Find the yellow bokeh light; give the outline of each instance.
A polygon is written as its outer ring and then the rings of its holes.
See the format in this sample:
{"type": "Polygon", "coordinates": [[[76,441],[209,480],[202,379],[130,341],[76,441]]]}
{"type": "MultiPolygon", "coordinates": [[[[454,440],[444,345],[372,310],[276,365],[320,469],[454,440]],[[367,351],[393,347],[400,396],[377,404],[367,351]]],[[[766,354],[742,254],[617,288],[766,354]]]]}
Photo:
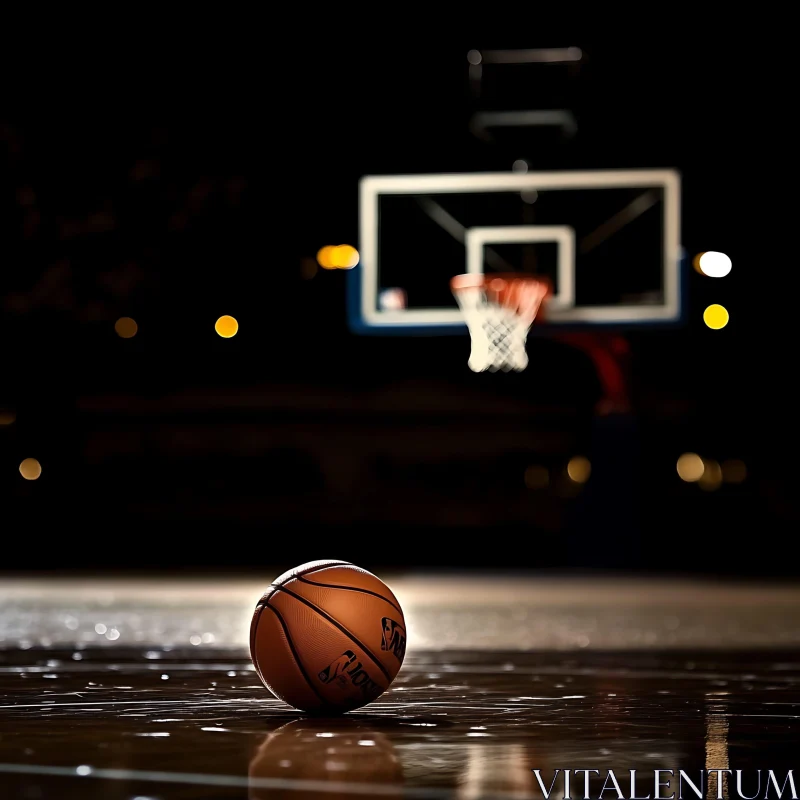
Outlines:
{"type": "Polygon", "coordinates": [[[676,467],[679,477],[686,482],[695,482],[701,479],[705,470],[705,465],[702,458],[695,453],[684,453],[678,458],[676,467]]]}
{"type": "Polygon", "coordinates": [[[226,338],[232,338],[238,332],[239,326],[238,322],[234,317],[227,315],[220,317],[215,324],[215,329],[219,336],[226,338]]]}
{"type": "Polygon", "coordinates": [[[337,246],[326,246],[320,249],[317,254],[317,261],[320,266],[325,269],[350,269],[356,266],[359,261],[359,254],[355,247],[348,245],[339,245],[337,246]]]}
{"type": "Polygon", "coordinates": [[[576,456],[569,460],[567,467],[567,473],[572,481],[579,483],[585,483],[589,478],[591,474],[591,465],[588,459],[582,456],[576,456]]]}
{"type": "Polygon", "coordinates": [[[719,463],[714,460],[706,459],[704,462],[704,471],[702,476],[697,483],[703,490],[710,491],[718,489],[722,482],[722,471],[719,463]]]}
{"type": "Polygon", "coordinates": [[[730,459],[723,462],[721,466],[723,480],[728,483],[741,483],[747,478],[747,470],[744,462],[737,459],[730,459]]]}
{"type": "Polygon", "coordinates": [[[320,249],[317,254],[317,262],[323,269],[335,269],[334,258],[334,252],[336,248],[333,246],[325,246],[320,249]]]}
{"type": "Polygon", "coordinates": [[[705,254],[704,252],[700,252],[694,256],[692,261],[692,265],[695,271],[700,274],[703,274],[703,271],[700,265],[700,260],[705,254]]]}
{"type": "Polygon", "coordinates": [[[705,324],[710,328],[716,330],[724,328],[729,323],[729,313],[722,305],[716,304],[712,304],[705,309],[703,316],[705,324]]]}
{"type": "Polygon", "coordinates": [[[120,337],[125,339],[134,337],[138,330],[138,326],[135,320],[129,317],[122,317],[116,321],[114,328],[116,332],[120,337]]]}
{"type": "Polygon", "coordinates": [[[525,472],[524,478],[526,486],[530,489],[538,489],[543,488],[549,484],[549,472],[545,467],[538,465],[532,465],[527,468],[525,472]]]}
{"type": "Polygon", "coordinates": [[[10,425],[14,423],[16,419],[16,414],[12,411],[0,410],[0,426],[5,426],[10,425]]]}
{"type": "Polygon", "coordinates": [[[35,480],[39,478],[42,472],[41,464],[34,458],[26,458],[21,463],[19,467],[20,473],[25,480],[35,480]]]}
{"type": "Polygon", "coordinates": [[[334,249],[333,256],[334,265],[338,268],[343,269],[350,269],[356,266],[359,261],[359,255],[357,249],[349,245],[340,245],[334,249]]]}

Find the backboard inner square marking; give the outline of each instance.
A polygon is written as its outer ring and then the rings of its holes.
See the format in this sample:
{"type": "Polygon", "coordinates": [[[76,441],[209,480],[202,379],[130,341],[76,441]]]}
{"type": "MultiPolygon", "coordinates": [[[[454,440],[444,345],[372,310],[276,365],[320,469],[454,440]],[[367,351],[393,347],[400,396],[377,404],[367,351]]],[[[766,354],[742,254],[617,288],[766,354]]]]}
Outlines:
{"type": "Polygon", "coordinates": [[[564,309],[574,306],[575,289],[574,284],[575,230],[570,226],[549,226],[524,225],[514,226],[472,227],[466,231],[466,272],[470,274],[483,274],[485,246],[492,244],[555,242],[558,246],[556,282],[556,290],[548,301],[548,309],[564,309]]]}

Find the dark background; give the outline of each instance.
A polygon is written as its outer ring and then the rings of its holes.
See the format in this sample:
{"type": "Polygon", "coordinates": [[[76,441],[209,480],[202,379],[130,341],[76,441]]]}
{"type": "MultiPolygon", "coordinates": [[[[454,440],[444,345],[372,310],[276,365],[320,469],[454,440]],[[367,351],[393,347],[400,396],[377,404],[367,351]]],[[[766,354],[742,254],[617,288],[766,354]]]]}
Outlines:
{"type": "Polygon", "coordinates": [[[795,425],[786,360],[794,338],[773,297],[791,293],[782,287],[781,195],[772,188],[781,144],[764,112],[763,60],[743,56],[740,43],[725,37],[619,45],[601,37],[516,36],[346,47],[339,38],[320,45],[295,39],[260,49],[226,46],[177,52],[156,66],[141,48],[116,58],[83,52],[80,64],[50,61],[42,74],[24,73],[0,114],[0,404],[15,420],[0,428],[0,494],[5,570],[252,568],[335,556],[368,566],[479,566],[691,572],[746,575],[799,573],[789,554],[797,526],[795,425]],[[363,174],[507,170],[516,158],[527,158],[533,169],[675,167],[683,176],[683,243],[689,257],[704,250],[723,250],[734,260],[731,275],[716,281],[691,272],[686,328],[625,333],[631,353],[631,414],[598,417],[599,383],[587,355],[556,340],[530,341],[531,368],[519,375],[471,374],[466,338],[355,337],[347,328],[344,301],[345,272],[315,269],[315,254],[324,244],[357,243],[357,180],[363,174]],[[471,92],[466,55],[470,49],[580,46],[586,57],[577,70],[551,69],[546,80],[522,72],[502,83],[486,72],[482,97],[471,92]],[[480,143],[467,128],[476,109],[570,108],[579,123],[576,137],[480,143]],[[679,480],[674,463],[684,451],[747,463],[747,480],[708,491],[679,480]],[[589,483],[578,487],[562,476],[566,462],[577,453],[591,458],[589,483]],[[732,313],[727,329],[711,332],[702,323],[702,309],[716,301],[732,313]],[[534,463],[550,469],[550,486],[534,490],[525,485],[525,469],[534,463]],[[217,337],[213,323],[222,313],[235,316],[242,327],[233,340],[217,337]],[[38,481],[23,481],[17,467],[26,456],[38,458],[44,471],[38,481]],[[126,341],[113,332],[118,316],[135,317],[140,332],[126,341]]]}

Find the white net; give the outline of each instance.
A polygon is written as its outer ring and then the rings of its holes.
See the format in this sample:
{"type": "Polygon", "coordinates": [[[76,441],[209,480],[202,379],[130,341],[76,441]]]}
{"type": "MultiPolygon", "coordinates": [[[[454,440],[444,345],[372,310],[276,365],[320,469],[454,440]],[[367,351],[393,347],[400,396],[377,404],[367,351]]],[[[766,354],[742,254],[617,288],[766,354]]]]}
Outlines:
{"type": "Polygon", "coordinates": [[[526,349],[527,334],[548,289],[544,283],[524,279],[516,281],[471,281],[474,285],[454,286],[454,294],[467,324],[471,339],[471,352],[468,364],[473,372],[492,371],[523,371],[528,365],[529,361],[526,349]]]}

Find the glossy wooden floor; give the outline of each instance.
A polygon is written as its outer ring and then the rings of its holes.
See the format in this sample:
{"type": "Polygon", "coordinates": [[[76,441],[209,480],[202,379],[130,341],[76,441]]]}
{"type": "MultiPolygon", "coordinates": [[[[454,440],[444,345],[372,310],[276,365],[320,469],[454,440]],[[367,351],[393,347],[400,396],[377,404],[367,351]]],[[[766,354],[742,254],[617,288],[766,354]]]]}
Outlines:
{"type": "MultiPolygon", "coordinates": [[[[362,711],[331,719],[307,719],[268,695],[255,676],[246,649],[246,626],[265,582],[2,581],[0,592],[0,798],[85,798],[132,799],[364,797],[517,798],[542,796],[533,769],[549,782],[555,769],[597,769],[590,786],[595,797],[609,768],[619,775],[635,769],[650,779],[639,795],[651,794],[653,769],[742,769],[747,794],[755,794],[756,770],[797,771],[800,740],[800,591],[790,587],[747,587],[649,582],[399,577],[390,582],[407,611],[410,653],[393,689],[362,711]]],[[[702,790],[710,800],[718,791],[713,775],[702,790]]]]}

